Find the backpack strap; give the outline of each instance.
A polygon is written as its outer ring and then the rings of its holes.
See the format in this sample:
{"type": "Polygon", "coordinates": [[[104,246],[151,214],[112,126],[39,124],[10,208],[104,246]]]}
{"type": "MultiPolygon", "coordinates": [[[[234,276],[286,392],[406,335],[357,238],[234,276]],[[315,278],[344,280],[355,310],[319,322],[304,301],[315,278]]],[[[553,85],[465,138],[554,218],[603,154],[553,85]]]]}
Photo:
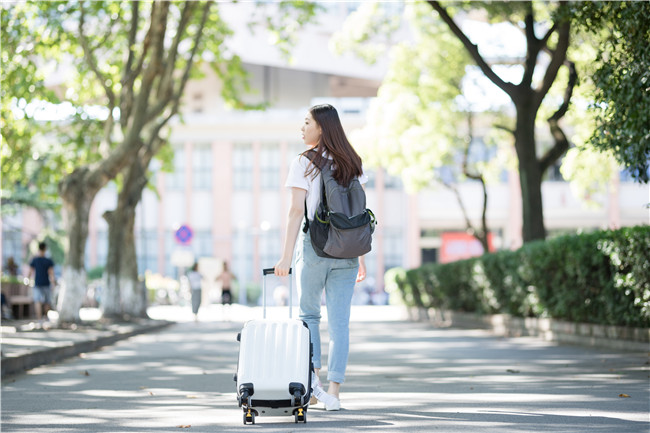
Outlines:
{"type": "Polygon", "coordinates": [[[304,214],[305,218],[305,222],[303,226],[303,233],[307,234],[309,227],[309,221],[307,211],[307,201],[305,197],[304,214]]]}
{"type": "MultiPolygon", "coordinates": [[[[303,233],[307,233],[309,226],[309,220],[307,210],[307,201],[305,197],[304,215],[305,217],[305,222],[303,228],[303,233]]],[[[315,165],[316,150],[310,149],[302,154],[309,159],[315,165]]],[[[321,161],[321,164],[316,167],[322,172],[324,165],[321,161]]],[[[323,185],[321,188],[321,193],[323,193],[323,185]]],[[[322,176],[321,181],[322,183],[322,176]]]]}

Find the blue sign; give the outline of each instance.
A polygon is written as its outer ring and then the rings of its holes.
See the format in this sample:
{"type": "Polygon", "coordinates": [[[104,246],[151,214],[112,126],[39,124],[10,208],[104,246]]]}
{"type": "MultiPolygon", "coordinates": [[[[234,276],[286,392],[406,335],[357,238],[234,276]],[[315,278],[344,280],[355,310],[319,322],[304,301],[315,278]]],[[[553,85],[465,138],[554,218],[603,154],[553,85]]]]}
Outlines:
{"type": "Polygon", "coordinates": [[[193,236],[193,232],[191,228],[187,225],[183,225],[178,228],[178,229],[175,234],[176,240],[181,244],[185,245],[189,245],[191,242],[193,236]]]}

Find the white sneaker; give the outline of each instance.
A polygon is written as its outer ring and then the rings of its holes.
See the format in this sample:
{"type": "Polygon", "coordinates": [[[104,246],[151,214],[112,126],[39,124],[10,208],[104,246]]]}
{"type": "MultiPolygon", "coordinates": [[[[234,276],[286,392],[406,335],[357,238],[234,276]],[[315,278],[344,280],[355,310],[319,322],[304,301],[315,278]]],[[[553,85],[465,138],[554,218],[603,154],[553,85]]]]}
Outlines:
{"type": "Polygon", "coordinates": [[[340,410],[340,400],[333,395],[329,394],[322,389],[322,387],[315,387],[313,393],[316,398],[320,401],[323,402],[327,411],[336,411],[340,410]]]}
{"type": "Polygon", "coordinates": [[[325,404],[325,409],[328,411],[339,411],[341,408],[340,400],[334,396],[330,394],[327,394],[329,402],[324,402],[325,404]]]}

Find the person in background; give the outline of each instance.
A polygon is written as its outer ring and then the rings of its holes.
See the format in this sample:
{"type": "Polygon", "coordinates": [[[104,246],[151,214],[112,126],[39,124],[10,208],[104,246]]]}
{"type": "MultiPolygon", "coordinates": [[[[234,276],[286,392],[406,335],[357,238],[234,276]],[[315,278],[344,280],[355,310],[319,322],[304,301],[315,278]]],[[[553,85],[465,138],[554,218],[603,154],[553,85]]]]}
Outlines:
{"type": "Polygon", "coordinates": [[[201,275],[198,271],[198,263],[195,263],[187,274],[188,281],[191,291],[191,298],[192,310],[194,317],[195,322],[198,321],[198,313],[201,302],[202,297],[201,284],[201,275]]]}
{"type": "Polygon", "coordinates": [[[232,281],[236,279],[234,275],[229,271],[228,263],[224,261],[223,265],[223,269],[220,275],[215,279],[221,283],[222,291],[221,301],[224,306],[232,304],[232,295],[231,291],[232,281]]]}
{"type": "Polygon", "coordinates": [[[30,263],[29,279],[34,278],[33,296],[35,307],[36,318],[40,323],[47,319],[47,314],[51,307],[52,298],[51,287],[55,285],[54,266],[54,262],[49,258],[44,256],[48,245],[44,242],[40,242],[38,246],[38,255],[34,257],[30,263]]]}

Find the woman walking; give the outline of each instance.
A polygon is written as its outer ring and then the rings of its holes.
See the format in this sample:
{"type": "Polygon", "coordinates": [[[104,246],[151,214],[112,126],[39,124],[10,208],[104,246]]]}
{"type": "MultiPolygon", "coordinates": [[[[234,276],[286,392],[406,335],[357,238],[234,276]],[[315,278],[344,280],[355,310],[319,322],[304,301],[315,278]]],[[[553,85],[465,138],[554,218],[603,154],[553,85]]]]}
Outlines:
{"type": "Polygon", "coordinates": [[[292,161],[285,186],[291,189],[291,198],[281,259],[275,264],[275,275],[288,276],[295,247],[298,241],[295,267],[297,284],[300,297],[300,316],[309,326],[313,347],[313,361],[314,365],[313,394],[325,404],[326,410],[340,410],[340,386],[344,382],[349,350],[349,327],[350,309],[355,283],[364,279],[367,273],[363,257],[348,259],[325,258],[317,255],[311,243],[310,235],[300,230],[305,211],[309,220],[313,220],[321,196],[320,165],[331,163],[334,178],[340,185],[347,185],[357,177],[362,185],[368,181],[363,172],[361,159],[350,144],[343,129],[336,109],[328,104],[313,106],[307,114],[302,129],[302,138],[308,149],[292,161]],[[320,310],[323,290],[325,291],[328,319],[328,330],[330,339],[327,377],[329,381],[328,393],[324,392],[318,378],[321,367],[321,344],[319,326],[321,317],[320,310]],[[309,150],[314,150],[313,162],[307,155],[309,150]]]}
{"type": "Polygon", "coordinates": [[[198,320],[198,313],[200,306],[202,297],[201,284],[201,275],[198,271],[198,263],[195,263],[187,274],[187,276],[191,291],[191,298],[192,310],[194,317],[195,322],[199,321],[198,320]]]}

